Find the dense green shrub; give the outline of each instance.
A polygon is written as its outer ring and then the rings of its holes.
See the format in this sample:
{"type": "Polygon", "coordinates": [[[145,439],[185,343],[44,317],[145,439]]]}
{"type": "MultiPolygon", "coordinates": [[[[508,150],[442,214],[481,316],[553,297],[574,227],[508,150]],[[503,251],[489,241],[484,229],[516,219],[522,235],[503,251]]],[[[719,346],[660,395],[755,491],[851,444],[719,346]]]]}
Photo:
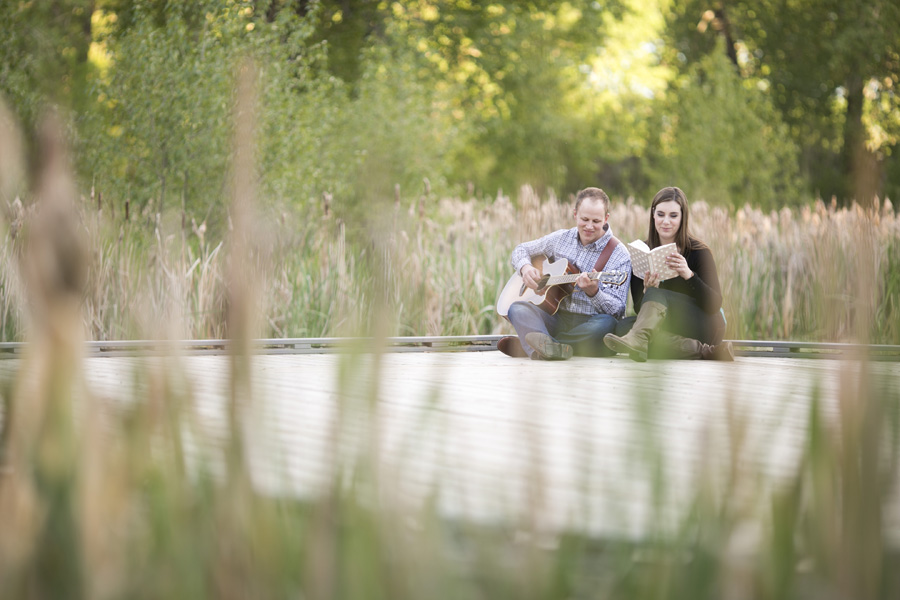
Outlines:
{"type": "Polygon", "coordinates": [[[801,200],[797,164],[797,150],[778,114],[766,96],[750,82],[742,80],[723,52],[717,52],[706,56],[689,70],[688,74],[674,85],[660,107],[658,137],[653,140],[657,145],[651,149],[647,171],[654,190],[669,185],[681,186],[691,198],[739,207],[746,204],[768,208],[796,204],[801,200]]]}
{"type": "Polygon", "coordinates": [[[325,192],[335,199],[334,208],[350,214],[376,197],[392,197],[394,183],[407,190],[427,176],[440,181],[446,133],[441,131],[441,118],[434,118],[430,93],[412,74],[411,63],[383,48],[373,48],[364,58],[362,79],[354,88],[327,72],[327,45],[310,43],[314,13],[302,17],[285,8],[272,19],[255,17],[252,11],[223,2],[211,2],[202,23],[191,22],[174,11],[162,27],[154,11],[132,13],[132,24],[109,41],[113,62],[95,86],[93,110],[77,115],[79,172],[122,213],[125,201],[153,221],[154,214],[184,210],[198,222],[207,221],[215,230],[224,224],[231,156],[234,74],[247,56],[255,60],[259,89],[257,149],[260,199],[271,206],[303,210],[325,192]]]}

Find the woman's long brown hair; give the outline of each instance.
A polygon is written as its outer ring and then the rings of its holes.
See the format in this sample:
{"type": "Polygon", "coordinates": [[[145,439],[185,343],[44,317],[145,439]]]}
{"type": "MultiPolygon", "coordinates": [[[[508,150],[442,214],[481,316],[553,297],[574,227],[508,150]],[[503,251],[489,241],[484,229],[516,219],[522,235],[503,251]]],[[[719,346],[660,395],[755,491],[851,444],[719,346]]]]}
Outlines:
{"type": "Polygon", "coordinates": [[[658,233],[655,226],[654,215],[657,205],[663,202],[674,201],[681,207],[681,222],[678,230],[675,235],[675,242],[679,251],[683,256],[687,256],[691,250],[691,239],[689,231],[689,213],[687,200],[683,191],[677,187],[665,187],[655,195],[651,204],[649,221],[648,246],[652,249],[661,245],[658,233]]]}

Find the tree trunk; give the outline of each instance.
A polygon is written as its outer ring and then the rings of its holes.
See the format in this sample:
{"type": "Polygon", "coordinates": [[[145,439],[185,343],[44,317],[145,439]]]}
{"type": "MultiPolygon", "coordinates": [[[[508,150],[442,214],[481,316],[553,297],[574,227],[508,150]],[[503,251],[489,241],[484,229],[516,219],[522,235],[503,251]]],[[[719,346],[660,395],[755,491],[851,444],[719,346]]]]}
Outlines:
{"type": "Polygon", "coordinates": [[[732,25],[725,11],[724,7],[716,9],[714,13],[720,27],[720,31],[725,40],[725,48],[728,56],[735,67],[740,73],[740,66],[738,60],[736,45],[732,25]]]}
{"type": "Polygon", "coordinates": [[[78,35],[73,37],[74,44],[76,51],[76,62],[74,66],[73,75],[74,80],[72,94],[72,101],[74,109],[78,113],[84,112],[89,104],[89,89],[88,74],[90,69],[89,62],[89,53],[92,40],[92,16],[95,6],[95,0],[87,0],[80,3],[81,13],[77,15],[78,35]]]}
{"type": "Polygon", "coordinates": [[[864,82],[857,69],[853,69],[846,80],[847,106],[845,118],[842,156],[844,187],[842,191],[843,199],[847,202],[855,199],[858,203],[869,206],[874,197],[880,194],[881,184],[879,174],[880,165],[875,154],[866,148],[866,130],[862,121],[864,98],[864,82]]]}

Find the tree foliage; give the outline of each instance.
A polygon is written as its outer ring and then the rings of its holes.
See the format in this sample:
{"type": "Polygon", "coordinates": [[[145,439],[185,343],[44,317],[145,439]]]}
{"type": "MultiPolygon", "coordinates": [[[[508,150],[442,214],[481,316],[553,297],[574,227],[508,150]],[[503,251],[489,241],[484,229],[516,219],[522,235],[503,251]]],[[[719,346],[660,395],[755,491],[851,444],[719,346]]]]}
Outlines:
{"type": "Polygon", "coordinates": [[[92,38],[91,18],[93,11],[93,0],[60,0],[53,2],[0,2],[0,19],[3,23],[3,33],[0,37],[0,92],[26,128],[32,129],[45,107],[51,103],[72,107],[78,111],[85,110],[91,67],[88,55],[92,38]]]}
{"type": "Polygon", "coordinates": [[[134,201],[155,212],[184,201],[194,205],[204,205],[219,196],[228,159],[230,101],[232,79],[229,70],[234,61],[230,35],[224,43],[216,39],[216,29],[222,23],[213,18],[206,28],[195,28],[179,16],[171,17],[164,27],[157,27],[149,17],[138,22],[114,43],[115,65],[107,79],[98,84],[97,102],[100,106],[91,128],[85,128],[82,149],[97,188],[107,191],[114,190],[125,196],[136,195],[134,201]]]}
{"type": "Polygon", "coordinates": [[[896,152],[898,141],[896,125],[900,76],[900,5],[893,0],[773,0],[755,1],[687,0],[671,4],[669,38],[674,61],[687,68],[715,50],[717,37],[724,40],[728,54],[745,79],[765,81],[771,97],[800,149],[801,168],[815,191],[843,199],[900,189],[900,181],[884,180],[884,162],[896,152]]]}
{"type": "Polygon", "coordinates": [[[0,15],[9,26],[0,41],[0,91],[28,132],[47,101],[69,107],[83,186],[93,185],[120,211],[125,201],[149,214],[183,209],[191,216],[221,223],[231,155],[232,88],[235,65],[248,54],[260,65],[259,184],[264,200],[302,209],[326,195],[344,216],[369,212],[374,203],[391,202],[397,184],[404,196],[419,195],[424,178],[448,192],[456,185],[487,196],[527,183],[565,195],[588,185],[600,185],[614,195],[646,195],[659,185],[673,183],[695,189],[691,196],[731,205],[789,203],[816,193],[843,198],[900,192],[900,168],[895,157],[900,140],[899,57],[900,6],[891,0],[789,0],[785,1],[659,0],[536,0],[482,3],[469,0],[200,0],[191,3],[154,0],[56,0],[54,2],[0,2],[0,15]]]}
{"type": "Polygon", "coordinates": [[[716,204],[727,198],[770,209],[799,201],[798,188],[797,151],[779,114],[765,94],[739,77],[723,52],[715,52],[703,57],[680,78],[660,111],[658,145],[650,150],[650,176],[653,190],[676,183],[693,197],[716,204]]]}
{"type": "Polygon", "coordinates": [[[586,116],[583,68],[603,42],[604,25],[611,14],[620,15],[624,10],[621,2],[580,3],[552,0],[517,2],[478,3],[465,0],[438,2],[404,0],[390,3],[364,2],[352,6],[344,2],[322,2],[321,38],[346,45],[334,53],[340,57],[334,68],[337,75],[353,79],[365,54],[356,52],[348,60],[345,49],[377,38],[394,47],[402,47],[415,63],[415,75],[435,90],[438,109],[451,117],[460,142],[450,147],[453,179],[474,181],[487,190],[524,183],[565,188],[592,177],[597,140],[582,130],[580,118],[586,116]]]}

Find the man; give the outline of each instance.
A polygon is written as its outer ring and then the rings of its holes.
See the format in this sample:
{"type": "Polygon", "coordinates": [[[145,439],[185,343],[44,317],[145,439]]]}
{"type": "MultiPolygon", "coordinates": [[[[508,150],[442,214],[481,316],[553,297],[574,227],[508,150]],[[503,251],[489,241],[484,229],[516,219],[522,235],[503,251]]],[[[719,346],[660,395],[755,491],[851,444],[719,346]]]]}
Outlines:
{"type": "Polygon", "coordinates": [[[628,283],[619,286],[603,284],[589,277],[602,253],[606,262],[600,265],[601,270],[631,272],[630,254],[612,235],[609,225],[609,198],[600,188],[590,187],[578,192],[573,213],[576,227],[566,230],[559,230],[538,239],[520,244],[512,251],[511,262],[529,288],[536,290],[542,273],[532,263],[532,257],[542,255],[553,261],[565,258],[581,272],[576,279],[574,292],[562,300],[556,313],[552,314],[529,302],[520,301],[510,304],[507,316],[519,336],[504,337],[498,343],[498,349],[511,356],[530,357],[537,360],[566,360],[575,353],[585,356],[608,356],[612,354],[602,342],[604,335],[615,331],[617,320],[624,316],[628,292],[628,283]]]}

